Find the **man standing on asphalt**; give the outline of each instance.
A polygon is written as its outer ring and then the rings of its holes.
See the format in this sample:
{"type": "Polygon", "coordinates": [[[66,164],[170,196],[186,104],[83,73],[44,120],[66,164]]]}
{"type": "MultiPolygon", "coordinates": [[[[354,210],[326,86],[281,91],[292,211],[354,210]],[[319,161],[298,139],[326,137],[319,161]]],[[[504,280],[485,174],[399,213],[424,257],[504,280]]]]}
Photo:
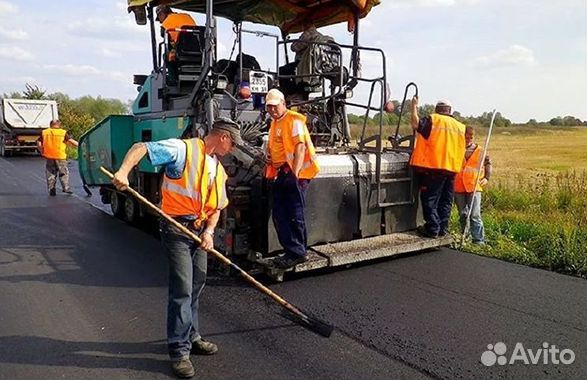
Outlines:
{"type": "Polygon", "coordinates": [[[307,260],[307,235],[304,212],[306,193],[310,180],[316,176],[319,171],[319,167],[316,162],[315,150],[306,125],[306,117],[301,114],[286,108],[284,94],[276,89],[271,89],[266,96],[266,107],[272,121],[269,132],[268,153],[269,162],[265,171],[266,178],[272,180],[273,205],[272,214],[279,241],[285,252],[273,261],[275,266],[282,269],[287,269],[307,260]]]}
{"type": "Polygon", "coordinates": [[[478,144],[474,143],[474,136],[475,132],[473,127],[467,125],[465,135],[466,144],[465,163],[463,168],[457,175],[455,179],[455,201],[459,214],[461,230],[464,233],[467,222],[467,217],[469,213],[469,207],[471,208],[470,217],[470,232],[473,244],[484,244],[484,229],[483,222],[481,218],[481,194],[491,175],[492,165],[490,158],[486,155],[480,171],[480,161],[483,155],[483,150],[478,144]]]}
{"type": "Polygon", "coordinates": [[[441,100],[436,104],[435,112],[428,116],[420,119],[418,115],[418,97],[414,96],[412,100],[412,106],[411,125],[416,135],[414,149],[411,156],[410,163],[414,170],[415,176],[420,188],[420,196],[425,224],[417,229],[422,236],[434,238],[446,235],[448,231],[448,224],[454,196],[454,185],[455,175],[462,169],[465,152],[465,126],[452,117],[452,106],[449,101],[441,100]]]}
{"type": "Polygon", "coordinates": [[[182,378],[194,377],[195,371],[189,354],[214,355],[218,349],[216,345],[203,339],[200,334],[198,317],[199,307],[199,298],[205,284],[207,271],[207,255],[205,250],[213,248],[213,235],[221,212],[228,204],[225,185],[227,177],[224,168],[216,157],[226,155],[237,145],[242,145],[239,125],[229,119],[222,118],[216,120],[210,133],[202,139],[194,138],[184,140],[170,139],[153,142],[136,143],[130,148],[112,182],[119,190],[123,190],[129,185],[128,174],[146,154],[154,166],[164,165],[164,175],[161,187],[161,209],[166,213],[201,237],[201,246],[166,221],[161,221],[160,230],[161,240],[169,260],[169,290],[167,314],[167,340],[172,369],[175,375],[182,378]]]}
{"type": "Polygon", "coordinates": [[[46,160],[46,174],[48,191],[50,196],[56,196],[56,187],[57,177],[59,177],[63,193],[72,194],[69,185],[69,171],[67,165],[67,159],[66,148],[68,145],[74,147],[78,147],[78,142],[72,138],[66,130],[61,128],[61,122],[58,120],[51,120],[49,127],[42,131],[41,135],[37,141],[37,149],[46,160]]]}

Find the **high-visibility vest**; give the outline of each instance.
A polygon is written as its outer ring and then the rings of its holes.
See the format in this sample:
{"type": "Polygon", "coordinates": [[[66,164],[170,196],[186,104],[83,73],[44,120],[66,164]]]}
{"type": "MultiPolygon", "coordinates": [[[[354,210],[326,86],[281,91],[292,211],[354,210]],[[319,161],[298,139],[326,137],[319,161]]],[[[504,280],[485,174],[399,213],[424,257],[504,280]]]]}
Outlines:
{"type": "Polygon", "coordinates": [[[227,176],[222,165],[218,161],[214,182],[210,185],[209,172],[209,165],[207,161],[203,140],[192,137],[192,139],[183,140],[186,145],[186,163],[180,179],[172,179],[165,174],[161,188],[162,199],[161,208],[167,214],[173,216],[196,216],[196,225],[198,226],[217,210],[225,208],[228,204],[228,200],[225,187],[227,176]]]}
{"type": "Polygon", "coordinates": [[[64,160],[67,158],[66,151],[65,136],[66,138],[67,131],[63,129],[59,128],[53,128],[49,127],[42,131],[42,145],[43,157],[49,159],[53,159],[64,160]]]}
{"type": "MultiPolygon", "coordinates": [[[[286,162],[292,170],[294,167],[294,158],[296,145],[294,141],[294,129],[298,137],[303,140],[306,147],[302,168],[297,176],[301,179],[312,179],[317,175],[320,169],[316,161],[316,156],[315,149],[311,140],[309,132],[306,125],[306,117],[299,113],[288,109],[285,114],[281,119],[272,121],[269,132],[269,139],[268,148],[271,155],[272,139],[280,138],[284,147],[286,162]]],[[[274,179],[277,175],[279,167],[270,164],[265,167],[265,176],[269,179],[274,179]]]]}
{"type": "Polygon", "coordinates": [[[449,116],[434,113],[430,115],[432,123],[430,134],[427,140],[419,133],[417,133],[414,150],[411,157],[410,164],[415,167],[430,169],[436,169],[443,170],[455,173],[459,172],[463,166],[466,145],[465,138],[465,125],[449,116]]]}
{"type": "Polygon", "coordinates": [[[173,43],[177,42],[179,32],[171,30],[172,29],[180,28],[184,26],[196,26],[196,23],[190,15],[183,13],[170,13],[165,19],[161,25],[167,33],[168,30],[170,39],[173,43]]]}
{"type": "Polygon", "coordinates": [[[485,173],[483,164],[481,167],[481,171],[479,173],[479,165],[482,154],[482,149],[477,145],[475,149],[469,158],[465,160],[464,168],[456,175],[454,187],[455,192],[460,193],[472,193],[476,187],[476,191],[479,192],[483,191],[478,182],[484,178],[485,173]]]}

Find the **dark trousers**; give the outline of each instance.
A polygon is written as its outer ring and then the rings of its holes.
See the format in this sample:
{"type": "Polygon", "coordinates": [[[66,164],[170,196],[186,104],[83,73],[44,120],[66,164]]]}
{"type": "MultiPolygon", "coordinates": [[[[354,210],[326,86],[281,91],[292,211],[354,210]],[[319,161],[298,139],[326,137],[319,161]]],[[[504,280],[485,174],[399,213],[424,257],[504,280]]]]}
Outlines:
{"type": "MultiPolygon", "coordinates": [[[[169,284],[168,293],[167,322],[167,339],[169,356],[173,359],[189,357],[193,341],[201,338],[199,328],[199,299],[206,282],[207,268],[207,253],[199,248],[199,244],[179,230],[165,221],[161,221],[160,230],[161,241],[168,257],[169,284]]],[[[202,229],[195,229],[192,222],[184,222],[177,220],[198,235],[202,229]]]]}
{"type": "Polygon", "coordinates": [[[430,234],[443,234],[448,232],[448,224],[454,196],[454,184],[455,174],[450,172],[435,170],[430,170],[426,171],[417,171],[416,176],[420,190],[420,195],[425,223],[424,227],[430,234]]]}
{"type": "Polygon", "coordinates": [[[289,169],[281,170],[273,184],[273,203],[272,214],[274,225],[276,229],[279,241],[287,255],[292,255],[303,256],[306,254],[307,236],[304,213],[305,201],[306,192],[309,184],[309,180],[303,179],[297,179],[289,169]]]}

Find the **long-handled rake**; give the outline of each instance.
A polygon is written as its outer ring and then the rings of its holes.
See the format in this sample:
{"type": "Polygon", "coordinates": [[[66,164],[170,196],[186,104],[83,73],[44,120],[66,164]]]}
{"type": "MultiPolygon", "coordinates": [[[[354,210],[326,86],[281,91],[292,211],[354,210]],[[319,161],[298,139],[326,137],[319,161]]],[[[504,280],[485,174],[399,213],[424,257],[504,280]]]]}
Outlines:
{"type": "Polygon", "coordinates": [[[493,111],[489,129],[485,142],[483,150],[481,159],[479,163],[479,167],[477,169],[477,173],[474,190],[470,199],[470,201],[467,199],[465,200],[467,204],[467,212],[465,224],[461,237],[459,248],[460,249],[463,247],[465,239],[469,231],[470,227],[470,218],[472,210],[472,207],[477,190],[477,185],[480,181],[480,177],[481,169],[484,164],[485,159],[493,127],[496,114],[495,108],[493,111]]]}
{"type": "MultiPolygon", "coordinates": [[[[229,266],[235,270],[248,282],[260,291],[268,296],[292,314],[292,319],[307,328],[325,337],[329,337],[333,331],[334,327],[303,312],[297,307],[290,303],[258,281],[214,248],[206,251],[225,265],[229,266]]],[[[127,187],[127,191],[151,210],[159,215],[175,227],[198,243],[201,243],[201,239],[195,234],[187,228],[172,218],[152,203],[131,187],[127,187]]],[[[99,167],[102,172],[112,180],[113,174],[103,167],[99,167]]]]}

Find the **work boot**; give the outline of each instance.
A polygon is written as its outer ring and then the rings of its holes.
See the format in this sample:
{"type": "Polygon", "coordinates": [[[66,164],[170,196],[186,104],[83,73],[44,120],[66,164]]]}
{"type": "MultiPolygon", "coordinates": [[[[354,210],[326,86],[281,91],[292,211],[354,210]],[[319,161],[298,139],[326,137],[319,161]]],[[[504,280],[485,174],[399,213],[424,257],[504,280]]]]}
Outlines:
{"type": "Polygon", "coordinates": [[[195,370],[189,356],[187,357],[183,357],[179,359],[172,360],[171,365],[172,370],[175,376],[182,378],[192,378],[195,374],[195,370]]]}
{"type": "Polygon", "coordinates": [[[273,260],[273,265],[280,269],[288,269],[293,267],[296,265],[307,261],[308,259],[307,255],[302,256],[296,255],[292,255],[284,254],[279,256],[273,260]]]}
{"type": "Polygon", "coordinates": [[[67,194],[73,194],[73,190],[72,192],[69,188],[67,189],[63,189],[63,192],[67,194]]]}
{"type": "Polygon", "coordinates": [[[431,232],[424,226],[420,226],[418,227],[417,227],[416,231],[418,235],[424,237],[436,239],[439,235],[431,232]]]}
{"type": "Polygon", "coordinates": [[[218,350],[218,346],[211,342],[205,340],[200,338],[192,342],[191,354],[198,355],[211,355],[215,354],[218,350]]]}
{"type": "Polygon", "coordinates": [[[49,195],[52,196],[56,196],[56,192],[55,188],[49,190],[49,195]]]}

